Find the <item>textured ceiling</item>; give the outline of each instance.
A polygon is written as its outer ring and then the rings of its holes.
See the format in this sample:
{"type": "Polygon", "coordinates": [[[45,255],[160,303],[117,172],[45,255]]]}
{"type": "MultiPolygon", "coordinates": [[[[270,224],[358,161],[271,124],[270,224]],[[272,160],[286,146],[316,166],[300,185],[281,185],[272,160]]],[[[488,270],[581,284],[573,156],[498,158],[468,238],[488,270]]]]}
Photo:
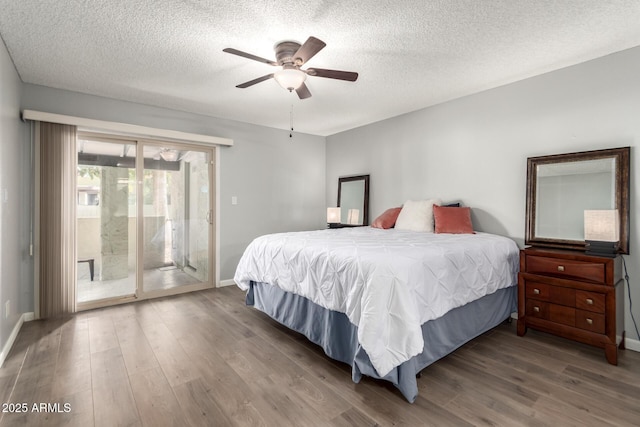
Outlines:
{"type": "Polygon", "coordinates": [[[423,0],[407,1],[375,0],[301,2],[297,0],[109,0],[0,0],[0,32],[20,76],[25,82],[285,129],[289,127],[291,110],[296,131],[319,135],[331,134],[530,77],[640,45],[640,0],[423,0]],[[357,71],[360,76],[356,83],[309,77],[306,83],[313,96],[302,101],[270,80],[245,89],[236,89],[235,85],[275,71],[271,66],[222,52],[228,46],[274,60],[273,44],[283,40],[303,41],[314,35],[328,45],[308,62],[308,67],[357,71]]]}

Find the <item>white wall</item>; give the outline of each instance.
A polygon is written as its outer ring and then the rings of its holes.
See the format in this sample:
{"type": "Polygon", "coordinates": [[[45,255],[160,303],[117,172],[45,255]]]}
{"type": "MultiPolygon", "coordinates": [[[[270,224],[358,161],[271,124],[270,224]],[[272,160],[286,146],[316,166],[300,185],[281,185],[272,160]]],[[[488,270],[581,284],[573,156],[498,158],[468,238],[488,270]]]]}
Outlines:
{"type": "MultiPolygon", "coordinates": [[[[626,257],[630,276],[635,319],[640,320],[640,226],[636,207],[640,189],[640,177],[636,152],[640,146],[640,48],[635,48],[575,66],[334,135],[327,138],[327,200],[336,200],[338,176],[370,173],[371,219],[388,208],[402,204],[406,200],[439,197],[446,201],[459,201],[473,208],[472,220],[477,229],[512,237],[522,246],[524,241],[526,166],[527,157],[596,149],[631,146],[631,226],[630,256],[626,257]]],[[[626,336],[638,340],[632,324],[627,299],[626,304],[626,336]]]]}
{"type": "Polygon", "coordinates": [[[280,231],[313,229],[325,226],[325,141],[323,137],[294,133],[293,138],[289,138],[289,132],[275,129],[155,107],[34,85],[24,84],[21,109],[31,109],[54,113],[203,134],[234,139],[234,146],[220,148],[220,276],[221,280],[232,279],[239,259],[249,242],[259,235],[280,231]],[[231,196],[237,196],[238,205],[231,205],[231,196]]]}
{"type": "Polygon", "coordinates": [[[4,348],[10,335],[23,312],[32,311],[33,287],[32,261],[29,255],[29,235],[31,192],[30,158],[29,127],[20,120],[19,111],[22,83],[3,43],[0,39],[0,349],[4,348]],[[6,304],[8,300],[10,306],[9,315],[6,318],[6,304]]]}

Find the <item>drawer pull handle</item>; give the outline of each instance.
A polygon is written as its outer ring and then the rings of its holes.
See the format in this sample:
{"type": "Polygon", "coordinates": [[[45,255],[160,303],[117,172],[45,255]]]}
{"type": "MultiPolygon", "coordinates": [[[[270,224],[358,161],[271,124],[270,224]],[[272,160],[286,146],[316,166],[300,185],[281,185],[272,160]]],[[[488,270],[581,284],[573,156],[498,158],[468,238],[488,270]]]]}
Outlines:
{"type": "Polygon", "coordinates": [[[558,265],[557,268],[558,271],[563,272],[565,271],[565,267],[562,265],[558,265]]]}
{"type": "Polygon", "coordinates": [[[533,290],[533,293],[537,295],[540,294],[540,290],[536,288],[533,290]]]}
{"type": "Polygon", "coordinates": [[[591,325],[593,324],[593,320],[591,318],[587,318],[586,320],[587,324],[591,325]]]}
{"type": "Polygon", "coordinates": [[[534,312],[540,312],[540,307],[536,306],[533,308],[534,312]]]}
{"type": "Polygon", "coordinates": [[[589,305],[593,305],[593,299],[587,298],[586,301],[587,304],[589,305]]]}

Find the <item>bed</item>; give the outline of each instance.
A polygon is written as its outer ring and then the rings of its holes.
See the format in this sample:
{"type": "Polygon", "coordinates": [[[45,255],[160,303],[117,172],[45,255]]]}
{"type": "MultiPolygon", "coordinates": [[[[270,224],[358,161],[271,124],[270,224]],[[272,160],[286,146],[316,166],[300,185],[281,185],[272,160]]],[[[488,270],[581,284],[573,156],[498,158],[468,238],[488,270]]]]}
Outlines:
{"type": "Polygon", "coordinates": [[[357,383],[365,375],[393,383],[410,403],[418,394],[416,375],[427,366],[508,318],[515,311],[518,264],[518,248],[511,239],[487,233],[461,234],[443,234],[365,227],[281,233],[258,237],[248,246],[239,262],[234,279],[235,283],[246,292],[247,303],[321,346],[328,356],[352,366],[352,380],[357,383]]]}

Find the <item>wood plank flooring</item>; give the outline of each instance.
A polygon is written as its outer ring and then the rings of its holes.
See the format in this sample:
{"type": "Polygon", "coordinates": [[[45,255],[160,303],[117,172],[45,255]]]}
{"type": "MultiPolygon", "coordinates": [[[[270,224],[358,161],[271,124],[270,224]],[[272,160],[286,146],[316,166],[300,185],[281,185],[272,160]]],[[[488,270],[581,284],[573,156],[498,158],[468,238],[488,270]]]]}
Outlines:
{"type": "Polygon", "coordinates": [[[424,370],[418,382],[421,396],[411,405],[391,385],[366,378],[359,384],[353,384],[349,367],[326,357],[321,349],[255,310],[244,305],[244,295],[238,288],[228,287],[80,313],[65,319],[25,323],[4,366],[0,370],[0,393],[5,410],[15,410],[15,404],[27,403],[27,413],[3,412],[0,426],[287,426],[372,426],[376,425],[443,426],[494,425],[517,426],[609,426],[640,425],[640,352],[620,351],[618,367],[607,364],[602,350],[530,330],[525,337],[516,337],[515,324],[502,324],[424,370]],[[33,404],[51,404],[48,411],[33,412],[33,404]]]}

